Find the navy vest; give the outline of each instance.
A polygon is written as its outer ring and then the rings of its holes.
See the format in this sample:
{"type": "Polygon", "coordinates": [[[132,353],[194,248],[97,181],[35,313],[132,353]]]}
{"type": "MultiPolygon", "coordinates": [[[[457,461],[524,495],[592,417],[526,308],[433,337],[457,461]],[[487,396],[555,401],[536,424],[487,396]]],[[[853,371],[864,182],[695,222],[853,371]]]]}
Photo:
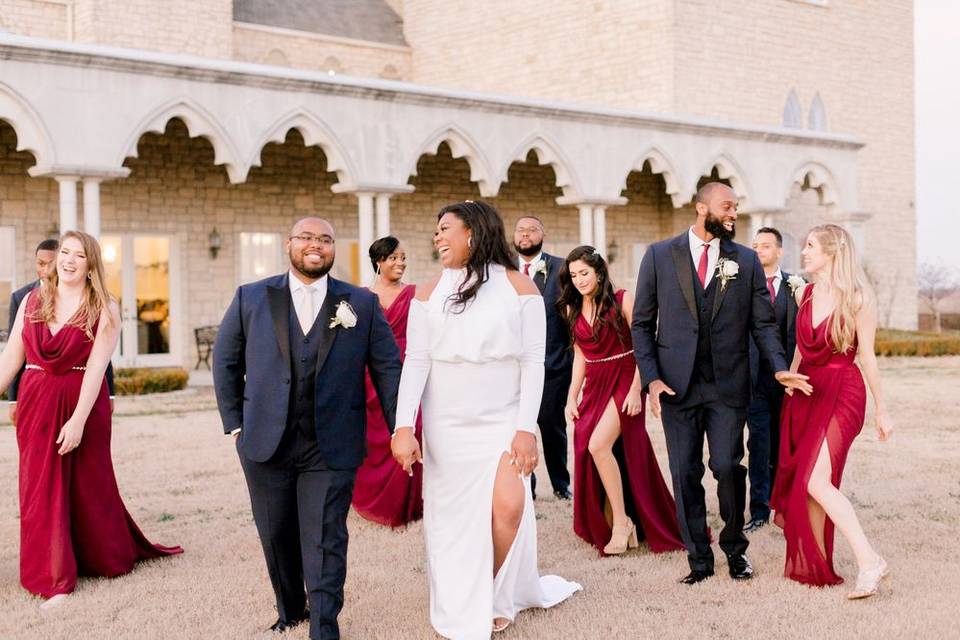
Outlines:
{"type": "Polygon", "coordinates": [[[321,321],[323,315],[319,313],[309,332],[304,336],[291,296],[289,315],[289,334],[291,362],[291,393],[286,427],[298,429],[312,440],[316,440],[315,421],[315,381],[320,339],[326,329],[321,321]]]}
{"type": "Polygon", "coordinates": [[[698,327],[696,357],[694,369],[699,380],[706,382],[713,382],[715,378],[712,358],[711,339],[711,328],[714,303],[717,290],[717,282],[719,278],[715,274],[704,291],[704,289],[694,267],[693,272],[693,285],[698,314],[698,327]]]}

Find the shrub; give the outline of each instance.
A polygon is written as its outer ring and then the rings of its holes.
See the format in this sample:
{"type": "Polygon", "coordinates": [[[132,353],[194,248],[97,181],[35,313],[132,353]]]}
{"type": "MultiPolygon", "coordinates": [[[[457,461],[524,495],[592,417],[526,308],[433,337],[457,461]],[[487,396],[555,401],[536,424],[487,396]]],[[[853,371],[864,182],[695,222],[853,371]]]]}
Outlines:
{"type": "Polygon", "coordinates": [[[180,390],[186,387],[188,379],[188,372],[181,368],[135,368],[133,369],[116,369],[114,378],[116,395],[137,395],[166,392],[180,390]]]}
{"type": "Polygon", "coordinates": [[[880,356],[916,356],[923,357],[953,355],[960,355],[960,333],[934,333],[891,330],[880,330],[877,334],[875,346],[875,352],[880,356]]]}

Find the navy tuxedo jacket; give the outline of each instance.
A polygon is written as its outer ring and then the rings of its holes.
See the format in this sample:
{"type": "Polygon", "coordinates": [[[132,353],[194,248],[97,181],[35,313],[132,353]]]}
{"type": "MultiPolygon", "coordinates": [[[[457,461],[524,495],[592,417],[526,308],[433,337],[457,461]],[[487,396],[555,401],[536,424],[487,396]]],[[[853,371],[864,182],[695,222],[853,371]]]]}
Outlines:
{"type": "Polygon", "coordinates": [[[560,293],[558,275],[564,263],[563,259],[548,254],[544,252],[542,256],[547,268],[547,273],[537,272],[532,279],[542,294],[546,311],[546,332],[545,367],[548,374],[553,374],[570,371],[573,359],[567,325],[556,306],[560,293]]]}
{"type": "MultiPolygon", "coordinates": [[[[259,462],[267,461],[276,451],[287,425],[292,380],[289,340],[289,324],[291,300],[287,273],[239,287],[220,325],[213,353],[215,391],[225,434],[240,427],[239,448],[246,458],[259,462]]],[[[349,329],[342,326],[324,330],[319,348],[315,382],[315,423],[318,445],[325,464],[334,469],[354,469],[363,462],[366,444],[366,399],[364,371],[368,368],[391,433],[394,427],[401,363],[398,347],[374,293],[329,277],[327,294],[319,313],[319,320],[328,324],[341,300],[349,303],[357,317],[357,324],[349,329]]]]}
{"type": "MultiPolygon", "coordinates": [[[[689,388],[695,368],[699,326],[693,279],[695,275],[689,247],[688,230],[678,236],[650,245],[639,268],[632,324],[634,350],[645,391],[655,380],[661,380],[676,392],[676,400],[683,398],[689,388]]],[[[774,371],[786,370],[787,366],[762,268],[754,250],[727,240],[721,240],[719,257],[737,262],[740,272],[721,289],[718,279],[710,325],[711,352],[716,386],[725,404],[734,407],[748,406],[750,395],[749,343],[751,334],[762,353],[773,365],[774,371]]]]}
{"type": "MultiPolygon", "coordinates": [[[[796,346],[796,333],[795,324],[798,307],[794,294],[787,282],[791,275],[781,269],[782,281],[773,306],[778,329],[782,326],[785,330],[782,342],[785,352],[785,359],[788,365],[792,362],[796,346]]],[[[750,361],[751,383],[755,388],[758,383],[758,377],[760,366],[760,354],[755,341],[751,340],[750,345],[750,361]]]]}

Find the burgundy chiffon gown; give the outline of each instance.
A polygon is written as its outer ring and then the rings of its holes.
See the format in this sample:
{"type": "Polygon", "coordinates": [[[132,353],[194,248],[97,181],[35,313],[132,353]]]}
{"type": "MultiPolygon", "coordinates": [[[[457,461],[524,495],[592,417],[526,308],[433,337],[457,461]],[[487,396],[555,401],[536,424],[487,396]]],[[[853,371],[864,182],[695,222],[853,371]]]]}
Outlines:
{"type": "Polygon", "coordinates": [[[45,322],[28,320],[40,304],[36,290],[29,295],[22,334],[27,366],[20,383],[16,434],[20,455],[19,491],[21,522],[20,570],[22,587],[45,598],[73,592],[79,575],[113,577],[130,572],[137,561],[182,553],[182,548],[154,545],[147,540],[125,508],[118,489],[111,458],[111,408],[105,380],[87,420],[79,447],[64,456],[58,455],[57,435],[77,406],[85,366],[93,344],[82,329],[68,324],[53,335],[45,322]]]}
{"type": "MultiPolygon", "coordinates": [[[[390,437],[378,396],[368,372],[366,376],[367,417],[367,454],[356,476],[352,504],[357,513],[366,519],[387,526],[398,527],[421,518],[423,511],[422,488],[422,465],[416,464],[413,468],[413,477],[409,476],[393,458],[390,447],[390,437]]],[[[402,357],[405,353],[407,319],[411,302],[415,294],[415,285],[406,285],[388,309],[384,309],[386,318],[391,327],[402,357]]],[[[422,426],[419,415],[415,427],[416,438],[420,442],[422,426]]]]}
{"type": "MultiPolygon", "coordinates": [[[[574,327],[574,339],[587,361],[582,399],[578,409],[580,417],[575,422],[574,441],[575,459],[574,532],[602,553],[613,532],[604,514],[606,494],[588,447],[591,436],[609,402],[613,400],[619,415],[621,435],[614,447],[622,478],[626,511],[636,525],[638,538],[646,539],[651,552],[677,551],[685,548],[681,540],[674,500],[666,486],[645,427],[645,393],[643,397],[643,411],[632,417],[621,410],[633,381],[636,368],[629,325],[612,308],[607,318],[609,322],[601,327],[595,340],[592,335],[593,329],[581,314],[574,327]]],[[[615,293],[618,303],[622,305],[624,290],[615,293]]]]}
{"type": "Polygon", "coordinates": [[[781,414],[781,438],[779,464],[771,501],[776,523],[783,528],[787,546],[784,574],[787,578],[813,586],[837,585],[844,580],[834,572],[833,561],[834,525],[827,516],[822,534],[824,549],[818,545],[809,514],[807,486],[823,443],[827,444],[832,470],[832,484],[839,488],[848,451],[853,441],[862,429],[866,403],[866,391],[862,375],[855,363],[856,343],[844,354],[835,352],[829,335],[830,315],[814,328],[812,318],[812,297],[813,287],[812,283],[804,291],[796,320],[797,346],[802,357],[799,373],[809,376],[813,391],[809,397],[799,392],[785,398],[781,414]]]}

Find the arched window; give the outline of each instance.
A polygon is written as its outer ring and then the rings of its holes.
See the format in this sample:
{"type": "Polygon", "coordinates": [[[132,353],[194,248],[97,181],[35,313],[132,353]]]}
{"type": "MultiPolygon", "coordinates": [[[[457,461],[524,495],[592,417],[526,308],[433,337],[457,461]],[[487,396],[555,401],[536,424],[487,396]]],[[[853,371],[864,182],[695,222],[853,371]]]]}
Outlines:
{"type": "Polygon", "coordinates": [[[783,111],[783,115],[782,122],[784,127],[795,128],[802,128],[803,124],[802,111],[800,103],[796,93],[795,89],[791,89],[786,101],[783,111]]]}
{"type": "Polygon", "coordinates": [[[330,75],[334,75],[343,73],[343,68],[339,59],[334,56],[329,56],[323,61],[322,70],[326,71],[330,75]]]}
{"type": "Polygon", "coordinates": [[[813,98],[810,109],[808,119],[808,128],[817,131],[827,131],[827,120],[825,107],[819,92],[813,98]]]}
{"type": "Polygon", "coordinates": [[[384,66],[382,70],[379,74],[380,78],[391,80],[400,80],[401,78],[400,72],[398,70],[394,65],[390,64],[384,66]]]}
{"type": "Polygon", "coordinates": [[[267,64],[279,66],[289,66],[289,62],[285,53],[279,49],[272,49],[268,54],[265,61],[267,64]]]}

